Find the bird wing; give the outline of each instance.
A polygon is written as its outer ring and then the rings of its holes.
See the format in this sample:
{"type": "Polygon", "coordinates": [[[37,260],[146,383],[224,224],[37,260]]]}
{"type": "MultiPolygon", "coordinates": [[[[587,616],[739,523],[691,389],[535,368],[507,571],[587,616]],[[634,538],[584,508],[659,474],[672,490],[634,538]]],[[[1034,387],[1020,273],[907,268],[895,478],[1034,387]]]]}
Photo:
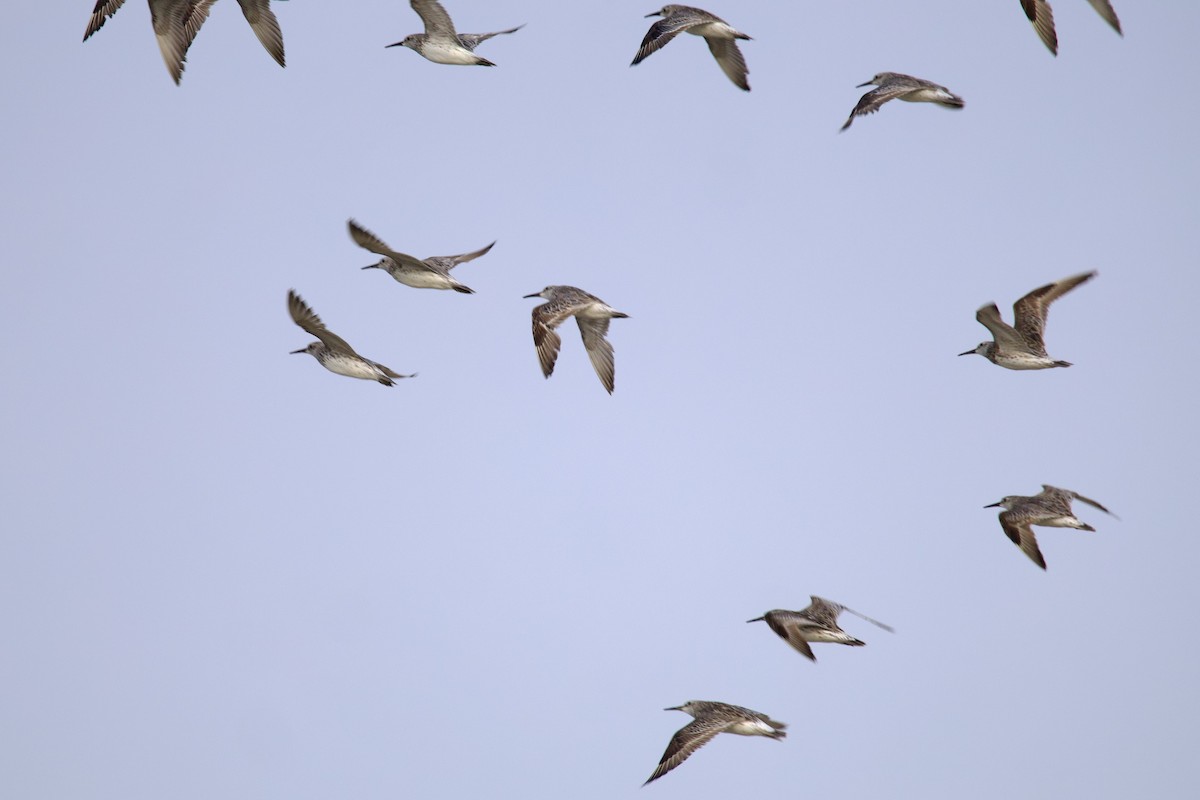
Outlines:
{"type": "Polygon", "coordinates": [[[706,41],[712,54],[724,73],[738,87],[746,91],[750,90],[747,79],[748,71],[741,51],[734,39],[706,37],[706,41]]]}
{"type": "Polygon", "coordinates": [[[809,644],[801,635],[801,629],[805,627],[812,627],[814,623],[796,614],[789,613],[785,616],[774,614],[765,615],[764,619],[775,633],[801,654],[815,662],[815,656],[809,644]]]}
{"type": "Polygon", "coordinates": [[[83,40],[85,41],[102,27],[108,19],[115,14],[126,0],[97,0],[96,4],[90,18],[83,40]]]}
{"type": "Polygon", "coordinates": [[[269,0],[238,0],[245,17],[259,41],[267,51],[281,67],[285,66],[284,46],[282,33],[276,17],[269,7],[269,0]]]}
{"type": "Polygon", "coordinates": [[[1089,0],[1089,2],[1101,17],[1115,30],[1123,36],[1119,20],[1109,0],[1089,0]]]}
{"type": "Polygon", "coordinates": [[[576,320],[579,327],[584,345],[595,371],[609,394],[613,393],[615,382],[614,350],[606,338],[610,322],[610,318],[588,318],[576,316],[576,320]]]}
{"type": "Polygon", "coordinates": [[[1017,524],[1011,521],[1010,512],[1003,512],[998,516],[1003,530],[1010,540],[1019,546],[1022,551],[1036,564],[1044,570],[1046,569],[1046,562],[1039,548],[1031,526],[1017,524]]]}
{"type": "Polygon", "coordinates": [[[856,616],[875,625],[880,628],[891,633],[895,632],[893,627],[869,617],[846,606],[840,606],[841,610],[856,616]]]}
{"type": "Polygon", "coordinates": [[[700,748],[710,741],[727,726],[728,722],[711,719],[695,719],[674,734],[653,774],[647,779],[646,784],[659,778],[679,765],[700,748]]]}
{"type": "Polygon", "coordinates": [[[844,130],[850,126],[855,116],[870,114],[878,110],[882,105],[890,100],[912,91],[913,86],[902,83],[887,83],[864,94],[857,103],[841,130],[844,130]]]}
{"type": "Polygon", "coordinates": [[[1021,0],[1022,7],[1027,17],[1033,24],[1038,35],[1052,54],[1057,55],[1058,46],[1053,15],[1051,7],[1046,0],[1021,0]]]}
{"type": "Polygon", "coordinates": [[[460,44],[466,49],[473,52],[479,44],[495,36],[514,33],[524,27],[524,24],[507,30],[480,34],[457,34],[457,38],[460,44]]]}
{"type": "Polygon", "coordinates": [[[185,20],[190,10],[189,3],[177,3],[170,0],[152,0],[149,4],[152,24],[161,53],[168,70],[176,84],[180,83],[189,42],[186,38],[185,20]]]}
{"type": "Polygon", "coordinates": [[[631,65],[636,65],[653,53],[661,49],[680,33],[704,21],[701,17],[687,13],[677,12],[655,22],[648,31],[631,65]]]}
{"type": "Polygon", "coordinates": [[[217,0],[198,0],[191,3],[187,11],[184,21],[184,35],[186,43],[185,50],[190,47],[201,27],[208,18],[212,6],[217,0]]]}
{"type": "Polygon", "coordinates": [[[342,351],[361,358],[345,341],[327,329],[319,317],[294,290],[289,290],[288,297],[288,309],[292,319],[300,327],[311,335],[317,338],[332,350],[342,351]]]}
{"type": "Polygon", "coordinates": [[[552,303],[546,303],[533,307],[532,312],[532,321],[533,337],[544,376],[548,378],[552,374],[561,345],[561,338],[554,330],[570,315],[573,309],[569,306],[563,306],[552,303]]]}
{"type": "Polygon", "coordinates": [[[496,242],[495,241],[490,244],[478,250],[468,253],[450,256],[439,256],[431,257],[426,261],[436,261],[445,265],[446,270],[449,271],[459,264],[473,260],[488,253],[492,248],[496,242]]]}
{"type": "Polygon", "coordinates": [[[818,625],[837,630],[837,617],[845,607],[818,596],[810,596],[811,604],[800,612],[805,617],[811,620],[818,625]]]}
{"type": "Polygon", "coordinates": [[[1027,347],[1026,343],[1016,330],[1002,320],[998,307],[993,303],[977,309],[976,320],[992,333],[995,343],[1002,348],[1023,350],[1027,347]]]}
{"type": "Polygon", "coordinates": [[[390,258],[398,263],[411,268],[440,272],[441,271],[419,259],[393,250],[377,236],[363,227],[353,219],[348,219],[348,228],[352,239],[361,247],[376,254],[390,258]]]}
{"type": "Polygon", "coordinates": [[[1025,342],[1028,347],[1040,355],[1046,355],[1043,338],[1049,306],[1057,299],[1077,286],[1089,280],[1097,274],[1095,270],[1070,277],[1035,289],[1018,300],[1014,305],[1015,330],[1025,342]]]}
{"type": "Polygon", "coordinates": [[[1076,492],[1048,485],[1043,485],[1043,494],[1050,495],[1062,501],[1065,505],[1065,513],[1071,516],[1070,503],[1072,499],[1080,501],[1106,513],[1115,517],[1116,515],[1099,503],[1076,492]]]}
{"type": "Polygon", "coordinates": [[[424,22],[426,35],[434,37],[447,37],[452,39],[457,38],[453,22],[443,6],[436,0],[410,0],[410,5],[424,22]]]}

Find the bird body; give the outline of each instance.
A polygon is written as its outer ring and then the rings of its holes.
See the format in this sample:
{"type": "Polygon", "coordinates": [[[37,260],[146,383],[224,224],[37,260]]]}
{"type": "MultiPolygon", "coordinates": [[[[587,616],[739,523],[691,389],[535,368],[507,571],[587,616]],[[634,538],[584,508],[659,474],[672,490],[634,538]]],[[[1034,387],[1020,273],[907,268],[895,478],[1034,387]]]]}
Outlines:
{"type": "Polygon", "coordinates": [[[645,783],[649,783],[661,777],[676,767],[720,733],[729,733],[748,736],[764,736],[777,740],[785,738],[787,725],[758,712],[742,707],[714,701],[692,701],[680,706],[664,709],[685,711],[695,719],[675,733],[653,773],[645,783]]]}
{"type": "Polygon", "coordinates": [[[1037,288],[1014,303],[1014,326],[1010,326],[1002,320],[998,307],[993,303],[979,308],[975,318],[993,334],[994,341],[981,343],[974,348],[958,355],[980,354],[997,365],[1014,370],[1030,370],[1072,366],[1070,362],[1053,359],[1048,355],[1044,343],[1044,333],[1049,307],[1054,301],[1072,289],[1094,277],[1098,272],[1092,271],[1074,276],[1037,288]]]}
{"type": "Polygon", "coordinates": [[[327,329],[321,320],[294,290],[288,290],[288,308],[290,316],[298,326],[320,340],[290,353],[295,354],[307,353],[314,356],[320,364],[331,372],[349,377],[376,381],[386,386],[393,386],[396,379],[416,376],[396,373],[384,365],[365,358],[356,353],[347,342],[327,329]]]}
{"type": "Polygon", "coordinates": [[[688,6],[670,4],[646,17],[658,16],[662,18],[653,24],[645,36],[631,66],[638,64],[650,55],[663,47],[680,33],[685,32],[704,38],[713,56],[724,73],[737,86],[746,91],[750,90],[747,79],[748,71],[742,54],[736,43],[736,39],[751,40],[749,36],[737,30],[718,17],[704,10],[688,6]]]}
{"type": "Polygon", "coordinates": [[[497,35],[510,34],[520,29],[524,25],[502,31],[480,34],[458,34],[448,13],[438,0],[411,0],[410,4],[425,24],[425,33],[411,34],[401,41],[385,46],[390,47],[402,46],[413,50],[427,59],[436,63],[456,65],[496,66],[493,62],[476,55],[472,52],[480,43],[497,35]]]}
{"type": "Polygon", "coordinates": [[[382,256],[378,263],[366,266],[362,269],[382,269],[400,283],[416,288],[452,289],[461,293],[474,293],[473,289],[459,282],[450,275],[450,271],[459,264],[479,257],[490,251],[495,242],[473,252],[451,256],[433,256],[422,260],[393,250],[374,234],[363,227],[351,218],[348,225],[351,238],[364,249],[382,256]]]}
{"type": "Polygon", "coordinates": [[[552,375],[562,340],[554,330],[568,317],[575,316],[586,349],[594,369],[608,393],[613,394],[615,383],[615,369],[612,346],[606,338],[611,318],[628,318],[627,314],[614,309],[597,297],[573,286],[548,286],[538,293],[528,294],[525,298],[541,297],[549,301],[532,309],[533,337],[545,378],[552,375]]]}
{"type": "Polygon", "coordinates": [[[960,109],[964,107],[964,101],[945,87],[926,80],[903,74],[890,72],[876,74],[870,81],[859,84],[857,88],[872,85],[877,87],[862,96],[841,129],[846,130],[857,116],[873,113],[889,100],[898,99],[908,102],[932,102],[949,108],[960,109]]]}
{"type": "Polygon", "coordinates": [[[1079,520],[1074,514],[1071,507],[1072,500],[1078,500],[1111,515],[1109,510],[1097,502],[1072,491],[1044,484],[1043,491],[1033,496],[1006,496],[1002,500],[984,507],[1001,507],[1005,510],[999,514],[999,520],[1006,535],[1036,564],[1045,570],[1046,563],[1032,530],[1032,526],[1061,527],[1093,532],[1095,528],[1079,520]]]}
{"type": "Polygon", "coordinates": [[[893,628],[842,605],[817,596],[812,596],[810,605],[799,611],[777,609],[767,612],[761,617],[750,620],[746,622],[765,621],[776,634],[804,656],[815,662],[815,657],[809,643],[814,642],[836,643],[851,646],[864,646],[864,642],[848,634],[838,626],[837,619],[841,612],[845,611],[860,617],[890,632],[893,628]]]}

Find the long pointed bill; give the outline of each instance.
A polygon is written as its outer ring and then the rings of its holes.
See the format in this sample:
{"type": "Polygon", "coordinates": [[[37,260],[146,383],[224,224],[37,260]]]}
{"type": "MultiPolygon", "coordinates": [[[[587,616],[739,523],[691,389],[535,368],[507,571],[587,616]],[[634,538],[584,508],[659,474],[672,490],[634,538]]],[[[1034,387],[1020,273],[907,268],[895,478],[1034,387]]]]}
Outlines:
{"type": "Polygon", "coordinates": [[[646,15],[645,16],[644,18],[656,17],[657,16],[662,16],[662,11],[660,10],[661,11],[652,12],[646,15]]]}
{"type": "Polygon", "coordinates": [[[996,503],[985,505],[983,508],[999,507],[1003,504],[1000,502],[996,502],[996,503]]]}
{"type": "Polygon", "coordinates": [[[304,348],[306,349],[302,349],[294,351],[289,351],[289,354],[299,354],[306,353],[308,349],[304,348]]]}
{"type": "Polygon", "coordinates": [[[747,623],[749,623],[757,621],[764,621],[766,617],[758,617],[760,618],[756,618],[749,620],[747,620],[747,623]]]}
{"type": "Polygon", "coordinates": [[[380,268],[379,264],[374,264],[366,266],[365,266],[360,269],[367,270],[365,269],[380,268]]]}
{"type": "Polygon", "coordinates": [[[962,356],[971,354],[975,354],[975,350],[971,350],[960,353],[959,352],[958,356],[962,356]]]}
{"type": "Polygon", "coordinates": [[[526,295],[522,297],[526,299],[531,298],[537,298],[541,296],[540,292],[527,295],[526,295]]]}
{"type": "Polygon", "coordinates": [[[665,708],[662,710],[682,710],[682,709],[681,705],[680,707],[671,707],[665,708]]]}
{"type": "Polygon", "coordinates": [[[873,81],[870,81],[863,83],[856,86],[855,88],[862,88],[864,87],[873,85],[873,81]]]}

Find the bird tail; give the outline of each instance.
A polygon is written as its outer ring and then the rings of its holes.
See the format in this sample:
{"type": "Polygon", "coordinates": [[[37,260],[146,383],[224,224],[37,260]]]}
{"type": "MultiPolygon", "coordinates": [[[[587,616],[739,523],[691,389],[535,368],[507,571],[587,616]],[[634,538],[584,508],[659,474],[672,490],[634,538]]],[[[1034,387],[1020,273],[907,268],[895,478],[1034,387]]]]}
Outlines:
{"type": "Polygon", "coordinates": [[[614,318],[628,318],[629,316],[628,314],[621,312],[615,312],[611,315],[613,319],[614,318]]]}
{"type": "Polygon", "coordinates": [[[454,284],[452,287],[454,290],[461,293],[470,294],[474,293],[474,290],[464,285],[460,284],[454,284]]]}
{"type": "Polygon", "coordinates": [[[1073,363],[1065,361],[1059,360],[1054,362],[1054,367],[1071,367],[1073,363]]]}

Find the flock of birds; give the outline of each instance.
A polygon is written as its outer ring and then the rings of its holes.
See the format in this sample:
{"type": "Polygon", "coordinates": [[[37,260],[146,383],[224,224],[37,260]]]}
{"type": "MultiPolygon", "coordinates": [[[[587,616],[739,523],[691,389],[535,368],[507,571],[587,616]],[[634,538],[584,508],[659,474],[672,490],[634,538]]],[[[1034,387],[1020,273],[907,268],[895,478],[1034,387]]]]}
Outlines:
{"type": "MultiPolygon", "coordinates": [[[[553,285],[525,297],[546,299],[532,310],[533,339],[544,377],[552,375],[562,342],[555,329],[569,317],[575,316],[587,354],[605,390],[611,394],[615,385],[614,351],[607,338],[610,319],[628,317],[595,296],[573,286],[553,285]]],[[[978,354],[1011,371],[1071,367],[1069,362],[1052,358],[1045,348],[1044,333],[1049,307],[1055,300],[1097,275],[1093,270],[1031,290],[1014,304],[1014,325],[1005,324],[994,302],[977,309],[976,318],[993,337],[960,355],[978,354]]],[[[746,63],[737,42],[752,39],[704,9],[672,4],[645,16],[659,18],[648,31],[631,65],[637,65],[684,32],[703,37],[723,73],[738,87],[749,92],[746,63]]],[[[669,709],[689,713],[694,719],[674,734],[647,784],[675,768],[719,733],[786,738],[786,724],[750,709],[720,702],[694,700],[669,709]]],[[[1034,496],[1007,496],[985,508],[1000,507],[999,522],[1004,533],[1043,571],[1047,566],[1032,530],[1034,526],[1096,530],[1073,515],[1072,501],[1077,500],[1111,515],[1104,505],[1070,490],[1046,485],[1034,496]]],[[[488,254],[495,242],[472,252],[420,259],[393,249],[352,218],[347,226],[353,242],[381,258],[363,269],[381,269],[404,286],[475,293],[451,274],[455,267],[488,254]]],[[[846,633],[836,621],[846,611],[890,632],[893,628],[837,603],[812,595],[810,605],[799,611],[775,609],[747,622],[765,621],[772,631],[802,655],[815,662],[811,643],[833,643],[861,647],[865,642],[846,633]]],[[[310,353],[325,369],[344,376],[375,381],[387,386],[409,376],[358,354],[344,339],[330,331],[300,295],[289,289],[286,306],[294,323],[317,340],[292,354],[310,353]]],[[[476,47],[492,37],[514,33],[524,26],[484,34],[460,34],[438,0],[409,0],[426,30],[386,46],[403,46],[438,64],[494,66],[493,62],[475,54],[476,47]]],[[[169,73],[178,85],[188,50],[216,0],[148,0],[153,28],[169,73]]],[[[962,108],[964,101],[941,85],[903,74],[883,71],[859,86],[875,86],[860,98],[841,130],[849,128],[855,117],[871,113],[892,99],[962,108]]],[[[267,0],[237,0],[259,41],[281,66],[285,64],[282,32],[267,0]]],[[[1045,0],[1021,0],[1022,8],[1049,50],[1057,56],[1057,39],[1051,7],[1045,0]]],[[[122,6],[125,0],[97,0],[83,40],[89,38],[122,6]]],[[[1087,0],[1119,34],[1121,24],[1108,0],[1087,0]]]]}

